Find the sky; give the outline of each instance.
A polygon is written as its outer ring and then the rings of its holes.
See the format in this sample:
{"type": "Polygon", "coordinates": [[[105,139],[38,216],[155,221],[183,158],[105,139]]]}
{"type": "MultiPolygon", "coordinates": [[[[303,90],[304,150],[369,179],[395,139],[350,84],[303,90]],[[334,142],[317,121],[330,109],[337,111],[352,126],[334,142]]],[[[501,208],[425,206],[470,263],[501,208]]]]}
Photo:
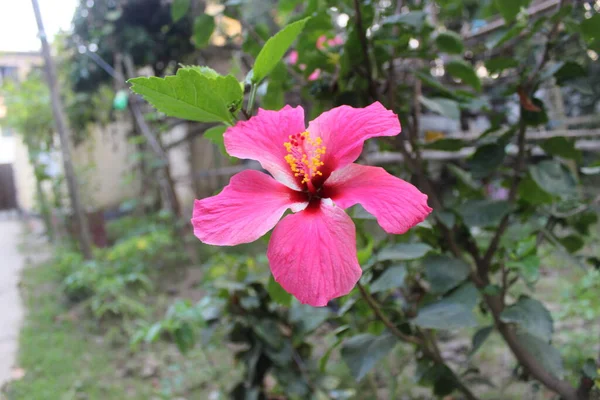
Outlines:
{"type": "MultiPolygon", "coordinates": [[[[36,51],[40,49],[40,42],[37,36],[37,27],[32,7],[30,0],[0,0],[0,51],[36,51]]],[[[39,2],[45,29],[50,41],[58,31],[70,29],[71,22],[78,0],[38,0],[39,2]]]]}

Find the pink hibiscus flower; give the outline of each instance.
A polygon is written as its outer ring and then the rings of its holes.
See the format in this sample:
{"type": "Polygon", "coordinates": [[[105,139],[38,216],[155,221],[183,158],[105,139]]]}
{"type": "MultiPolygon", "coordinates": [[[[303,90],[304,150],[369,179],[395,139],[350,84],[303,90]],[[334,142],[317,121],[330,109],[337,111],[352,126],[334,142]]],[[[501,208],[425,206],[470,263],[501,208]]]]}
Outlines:
{"type": "Polygon", "coordinates": [[[239,158],[257,160],[272,176],[253,170],[246,170],[235,175],[221,193],[215,196],[195,201],[192,222],[195,234],[203,243],[227,246],[255,241],[275,227],[268,246],[267,255],[272,273],[276,281],[301,302],[314,306],[325,306],[329,300],[349,293],[361,276],[356,250],[355,226],[344,210],[358,203],[375,216],[380,226],[388,233],[402,234],[425,219],[432,209],[427,205],[427,197],[411,184],[389,174],[383,168],[354,164],[362,151],[364,141],[372,137],[396,135],[402,130],[397,116],[377,102],[365,108],[338,107],[322,114],[305,127],[303,108],[287,106],[279,111],[260,110],[256,116],[227,129],[223,137],[228,154],[239,158]],[[279,221],[288,209],[293,212],[279,221]]]}

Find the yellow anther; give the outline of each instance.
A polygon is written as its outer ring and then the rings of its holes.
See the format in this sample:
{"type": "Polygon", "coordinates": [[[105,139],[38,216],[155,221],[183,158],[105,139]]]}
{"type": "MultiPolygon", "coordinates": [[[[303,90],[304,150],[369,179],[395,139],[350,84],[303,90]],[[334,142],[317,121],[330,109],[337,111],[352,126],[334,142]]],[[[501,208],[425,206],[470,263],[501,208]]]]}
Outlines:
{"type": "Polygon", "coordinates": [[[302,177],[301,184],[307,183],[315,176],[322,176],[323,174],[318,169],[324,165],[322,157],[326,152],[326,147],[322,145],[323,141],[321,137],[311,138],[310,133],[306,131],[299,134],[289,136],[290,141],[283,144],[288,154],[284,157],[295,177],[302,177]]]}

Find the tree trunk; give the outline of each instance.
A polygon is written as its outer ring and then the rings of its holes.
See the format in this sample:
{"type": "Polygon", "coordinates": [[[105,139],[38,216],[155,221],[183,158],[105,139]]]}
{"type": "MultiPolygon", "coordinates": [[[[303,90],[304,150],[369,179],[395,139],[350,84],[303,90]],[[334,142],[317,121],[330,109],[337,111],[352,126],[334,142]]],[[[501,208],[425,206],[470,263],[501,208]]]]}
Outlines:
{"type": "Polygon", "coordinates": [[[69,136],[68,126],[61,98],[59,92],[56,70],[44,28],[39,5],[37,0],[32,0],[32,4],[36,19],[40,38],[42,46],[42,52],[45,62],[45,67],[51,99],[53,113],[56,126],[59,135],[65,176],[67,183],[70,200],[74,215],[78,231],[79,240],[82,252],[86,259],[92,259],[92,242],[85,213],[82,204],[79,192],[76,174],[72,161],[71,151],[69,144],[69,136]]]}

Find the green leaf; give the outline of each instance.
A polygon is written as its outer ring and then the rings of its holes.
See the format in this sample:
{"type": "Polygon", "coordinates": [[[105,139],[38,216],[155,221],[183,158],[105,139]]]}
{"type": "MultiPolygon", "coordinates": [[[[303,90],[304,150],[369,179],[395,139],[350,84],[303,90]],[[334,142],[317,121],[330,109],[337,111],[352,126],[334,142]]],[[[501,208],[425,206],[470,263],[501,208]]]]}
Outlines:
{"type": "Polygon", "coordinates": [[[453,164],[448,164],[447,167],[450,172],[460,181],[469,188],[477,192],[481,188],[479,184],[472,179],[472,174],[453,164]]]}
{"type": "Polygon", "coordinates": [[[513,58],[503,57],[495,57],[488,60],[485,63],[486,68],[490,74],[499,73],[507,69],[512,68],[516,68],[519,64],[517,60],[513,58]]]}
{"type": "Polygon", "coordinates": [[[269,281],[267,285],[267,290],[271,298],[277,303],[287,307],[291,305],[292,298],[291,294],[290,294],[283,289],[280,284],[275,281],[271,275],[269,281]]]}
{"type": "Polygon", "coordinates": [[[434,293],[443,294],[456,287],[468,277],[470,272],[470,266],[463,261],[444,255],[430,255],[423,260],[425,267],[425,274],[430,285],[431,291],[434,293]]]}
{"type": "Polygon", "coordinates": [[[224,143],[224,133],[226,129],[226,126],[219,125],[211,128],[205,131],[203,136],[214,144],[217,145],[221,153],[226,156],[228,155],[225,148],[224,143]]]}
{"type": "Polygon", "coordinates": [[[454,138],[441,138],[443,139],[436,140],[432,142],[425,145],[424,147],[430,150],[447,151],[451,152],[455,152],[460,150],[467,145],[463,140],[454,138]]]}
{"type": "Polygon", "coordinates": [[[536,165],[530,166],[529,170],[532,178],[539,187],[547,193],[565,198],[573,196],[576,194],[576,180],[568,170],[559,162],[552,160],[544,160],[536,165]]]}
{"type": "Polygon", "coordinates": [[[525,333],[518,333],[517,337],[523,348],[527,350],[548,372],[560,379],[564,378],[564,369],[561,355],[559,351],[547,342],[538,338],[538,337],[525,333]]]}
{"type": "Polygon", "coordinates": [[[302,304],[293,300],[289,315],[290,321],[297,324],[299,328],[293,333],[301,335],[305,335],[316,329],[328,319],[330,315],[330,310],[326,308],[315,308],[311,306],[302,304]]]}
{"type": "Polygon", "coordinates": [[[501,142],[496,142],[483,145],[478,148],[468,161],[469,168],[473,177],[477,179],[483,178],[496,171],[502,164],[506,155],[505,145],[501,142]]]}
{"type": "Polygon", "coordinates": [[[507,23],[512,22],[516,17],[522,7],[526,8],[529,4],[531,0],[494,0],[494,4],[500,13],[507,23]]]}
{"type": "Polygon", "coordinates": [[[511,204],[506,201],[476,200],[471,200],[462,204],[458,209],[458,213],[461,215],[464,222],[468,227],[489,227],[499,224],[503,217],[511,211],[511,204]]]}
{"type": "Polygon", "coordinates": [[[469,283],[462,286],[443,299],[425,306],[420,309],[416,317],[411,321],[416,325],[423,328],[432,329],[442,329],[446,330],[457,329],[476,326],[477,322],[473,313],[473,309],[477,303],[479,298],[477,289],[469,283]]]}
{"type": "Polygon", "coordinates": [[[419,99],[422,104],[432,111],[452,119],[456,120],[460,119],[460,110],[457,102],[456,101],[444,98],[428,98],[424,96],[420,96],[419,99]]]}
{"type": "Polygon", "coordinates": [[[390,354],[398,342],[396,337],[388,333],[385,333],[379,336],[368,334],[361,334],[350,338],[344,341],[341,351],[341,356],[349,368],[353,377],[359,382],[381,359],[390,354]]]}
{"type": "Polygon", "coordinates": [[[397,288],[398,287],[403,286],[405,279],[407,271],[405,265],[396,265],[388,268],[371,284],[370,289],[371,293],[375,293],[397,288]]]}
{"type": "Polygon", "coordinates": [[[559,239],[559,241],[566,250],[571,254],[572,254],[580,250],[586,244],[581,236],[575,234],[571,234],[566,236],[559,239]]]}
{"type": "Polygon", "coordinates": [[[501,313],[500,318],[503,322],[516,324],[519,328],[519,332],[523,331],[546,342],[550,342],[553,332],[553,320],[550,312],[546,309],[542,303],[532,298],[522,295],[516,303],[508,307],[501,313]]]}
{"type": "Polygon", "coordinates": [[[203,14],[195,18],[193,29],[193,37],[195,46],[197,49],[201,49],[207,46],[213,32],[215,28],[215,22],[214,17],[206,14],[203,14]]]}
{"type": "Polygon", "coordinates": [[[381,250],[378,255],[378,261],[386,261],[390,260],[397,261],[412,260],[420,258],[432,250],[431,246],[423,243],[401,243],[395,245],[389,246],[381,250]]]}
{"type": "Polygon", "coordinates": [[[552,203],[553,197],[538,186],[536,182],[529,176],[528,176],[520,182],[518,189],[518,195],[519,199],[523,200],[533,205],[537,205],[549,203],[552,203]]]}
{"type": "Polygon", "coordinates": [[[448,62],[445,66],[446,71],[453,77],[460,80],[464,83],[472,87],[477,91],[481,91],[481,82],[474,69],[472,65],[467,62],[463,60],[455,60],[448,62]]]}
{"type": "Polygon", "coordinates": [[[289,74],[287,68],[284,63],[279,61],[271,73],[271,77],[268,82],[267,90],[261,101],[261,107],[268,110],[280,110],[285,104],[285,85],[289,80],[289,74]]]}
{"type": "Polygon", "coordinates": [[[582,20],[580,27],[583,34],[587,39],[600,39],[600,14],[596,13],[590,18],[582,20]]]}
{"type": "Polygon", "coordinates": [[[428,73],[421,71],[416,71],[415,76],[417,77],[426,85],[448,95],[453,95],[453,92],[428,73]]]}
{"type": "Polygon", "coordinates": [[[253,70],[252,81],[255,84],[261,82],[273,69],[282,58],[297,37],[302,31],[306,23],[311,17],[308,17],[288,25],[268,40],[263,47],[256,59],[253,70]]]}
{"type": "Polygon", "coordinates": [[[480,349],[483,344],[494,330],[494,326],[488,326],[480,329],[475,333],[472,339],[472,347],[469,353],[469,357],[471,357],[480,349]]]}
{"type": "Polygon", "coordinates": [[[183,323],[179,328],[175,330],[174,335],[174,341],[178,348],[181,353],[185,353],[193,347],[195,343],[195,336],[194,331],[192,327],[189,323],[183,323]]]}
{"type": "Polygon", "coordinates": [[[186,15],[190,6],[190,0],[174,0],[172,4],[171,5],[171,17],[173,22],[175,23],[177,22],[186,15]]]}
{"type": "Polygon", "coordinates": [[[561,86],[570,81],[579,78],[587,76],[587,70],[583,66],[576,62],[572,61],[566,61],[558,71],[554,75],[556,79],[557,85],[561,86]]]}
{"type": "Polygon", "coordinates": [[[527,26],[526,20],[518,22],[513,26],[502,34],[502,30],[496,35],[498,36],[493,36],[491,40],[486,43],[486,47],[491,50],[491,49],[496,48],[501,46],[505,43],[521,34],[521,33],[527,26]]]}
{"type": "Polygon", "coordinates": [[[596,380],[600,377],[597,364],[596,364],[595,360],[590,358],[591,359],[587,359],[582,367],[582,373],[589,378],[592,379],[596,380]]]}
{"type": "Polygon", "coordinates": [[[527,110],[521,107],[521,112],[524,119],[528,126],[536,127],[537,126],[546,124],[549,120],[545,105],[543,101],[537,98],[531,98],[531,102],[542,111],[533,111],[527,110]]]}
{"type": "Polygon", "coordinates": [[[425,22],[426,18],[426,13],[422,11],[411,11],[411,12],[389,16],[383,19],[381,24],[398,24],[413,28],[417,31],[421,30],[425,22]]]}
{"type": "Polygon", "coordinates": [[[155,342],[156,340],[160,335],[162,331],[162,324],[160,323],[154,323],[148,330],[145,336],[145,341],[149,343],[155,342]]]}
{"type": "Polygon", "coordinates": [[[526,257],[521,260],[513,261],[509,261],[505,264],[509,268],[515,270],[519,273],[528,284],[533,284],[539,279],[540,275],[539,271],[540,265],[540,260],[538,256],[533,254],[526,257]]]}
{"type": "Polygon", "coordinates": [[[451,31],[447,31],[439,34],[435,39],[437,47],[443,52],[451,54],[460,54],[464,51],[464,47],[461,36],[455,32],[451,31]]]}
{"type": "Polygon", "coordinates": [[[175,76],[168,76],[164,78],[152,77],[140,77],[131,79],[127,82],[132,83],[131,90],[141,95],[159,111],[173,117],[202,122],[223,122],[230,125],[234,122],[230,110],[238,108],[241,103],[243,96],[242,90],[236,78],[230,75],[213,78],[199,72],[194,68],[180,68],[175,76]]]}
{"type": "Polygon", "coordinates": [[[571,159],[578,161],[581,161],[582,155],[580,151],[576,149],[573,141],[571,141],[564,137],[553,137],[546,140],[540,144],[541,148],[547,153],[553,155],[564,158],[571,159]]]}

